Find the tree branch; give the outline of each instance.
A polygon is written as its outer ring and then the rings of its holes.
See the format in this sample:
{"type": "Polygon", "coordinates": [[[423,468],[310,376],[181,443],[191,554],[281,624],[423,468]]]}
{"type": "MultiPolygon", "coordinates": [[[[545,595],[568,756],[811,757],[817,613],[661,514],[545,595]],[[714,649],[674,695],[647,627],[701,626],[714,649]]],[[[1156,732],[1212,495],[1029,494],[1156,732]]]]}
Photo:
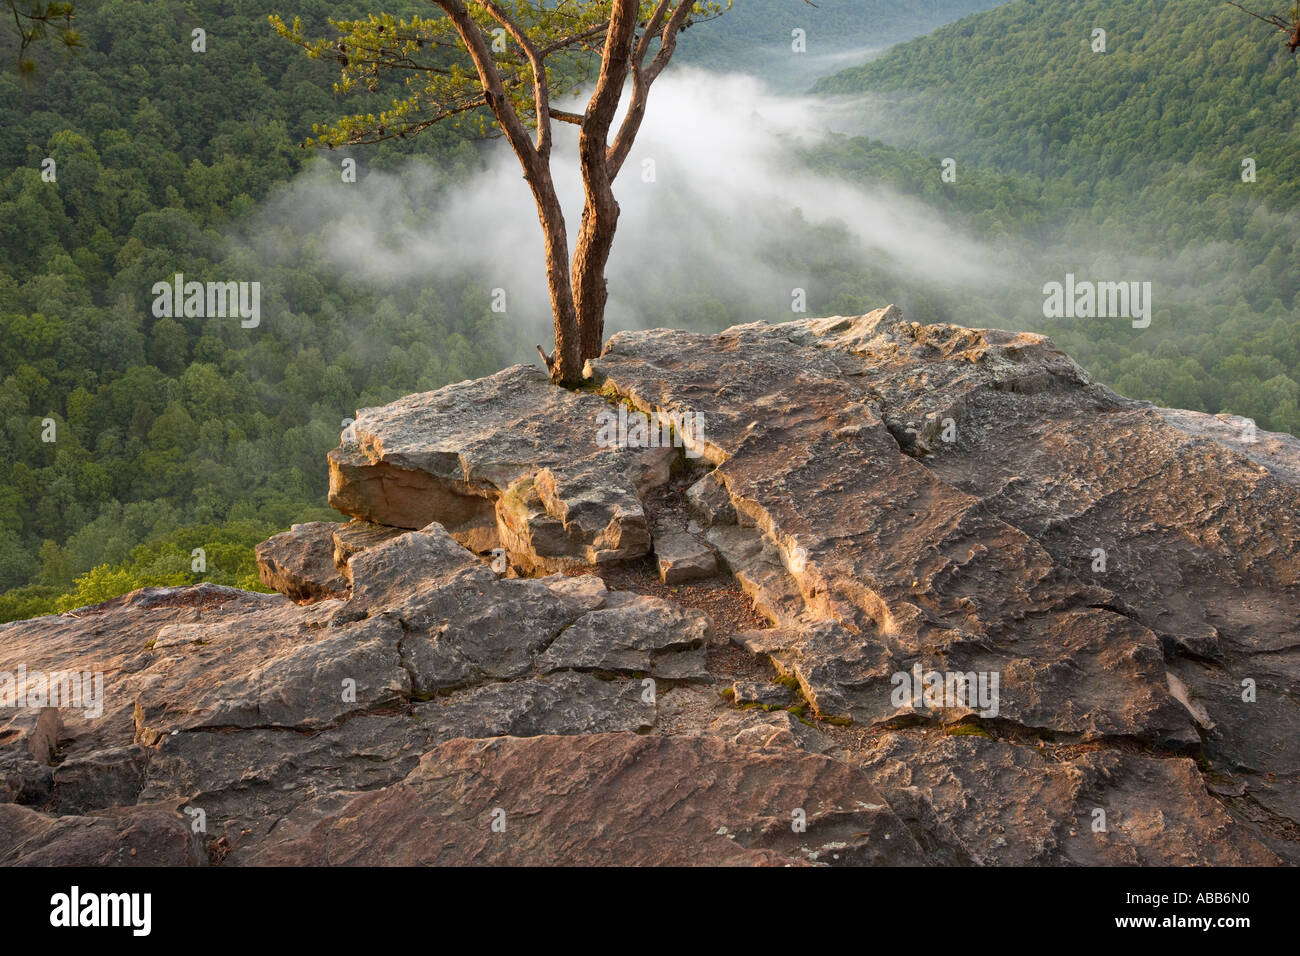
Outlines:
{"type": "Polygon", "coordinates": [[[1282,16],[1274,14],[1262,15],[1248,9],[1233,0],[1226,0],[1227,3],[1254,18],[1268,24],[1284,33],[1291,32],[1287,43],[1289,52],[1294,53],[1300,48],[1300,6],[1293,6],[1291,15],[1293,19],[1289,20],[1282,16]]]}
{"type": "Polygon", "coordinates": [[[554,369],[554,352],[548,355],[543,349],[541,345],[535,345],[536,348],[549,374],[552,374],[554,369]]]}
{"type": "Polygon", "coordinates": [[[511,36],[518,43],[528,59],[534,78],[534,103],[538,129],[535,147],[538,154],[544,159],[548,158],[551,147],[551,132],[549,102],[549,87],[543,57],[523,30],[499,8],[495,0],[473,0],[492,16],[511,36]]]}
{"type": "Polygon", "coordinates": [[[551,54],[568,48],[584,41],[604,34],[608,28],[609,21],[604,21],[587,29],[559,40],[555,41],[540,49],[540,53],[543,58],[551,54]]]}
{"type": "Polygon", "coordinates": [[[666,66],[675,51],[676,38],[688,16],[692,12],[695,5],[695,0],[682,0],[673,14],[663,32],[660,48],[647,70],[647,86],[654,81],[666,66]]]}
{"type": "Polygon", "coordinates": [[[660,0],[645,29],[638,43],[633,60],[633,69],[636,70],[642,67],[651,42],[660,29],[663,19],[671,5],[672,0],[660,0]]]}
{"type": "Polygon", "coordinates": [[[644,117],[650,87],[666,66],[675,51],[676,37],[695,5],[695,0],[680,0],[662,31],[660,48],[648,67],[642,67],[642,61],[649,48],[650,26],[656,26],[663,21],[669,0],[661,0],[638,46],[632,65],[633,81],[632,96],[628,111],[608,151],[607,157],[611,181],[617,176],[631,149],[644,117]]]}
{"type": "Polygon", "coordinates": [[[507,96],[503,83],[483,34],[462,0],[433,0],[448,16],[465,44],[478,73],[486,102],[496,118],[524,168],[527,177],[536,177],[542,170],[543,158],[534,147],[523,123],[507,96]]]}
{"type": "Polygon", "coordinates": [[[1252,17],[1273,26],[1278,29],[1284,30],[1288,28],[1289,24],[1281,17],[1277,15],[1262,15],[1248,9],[1233,0],[1225,0],[1227,4],[1233,6],[1252,17]]]}
{"type": "MultiPolygon", "coordinates": [[[[413,136],[443,120],[465,113],[486,105],[487,101],[485,96],[481,95],[442,110],[435,114],[413,124],[407,124],[401,129],[393,131],[386,130],[383,125],[378,126],[370,135],[359,134],[346,145],[367,145],[389,140],[413,136]]],[[[329,146],[330,150],[334,148],[333,144],[329,146]]]]}

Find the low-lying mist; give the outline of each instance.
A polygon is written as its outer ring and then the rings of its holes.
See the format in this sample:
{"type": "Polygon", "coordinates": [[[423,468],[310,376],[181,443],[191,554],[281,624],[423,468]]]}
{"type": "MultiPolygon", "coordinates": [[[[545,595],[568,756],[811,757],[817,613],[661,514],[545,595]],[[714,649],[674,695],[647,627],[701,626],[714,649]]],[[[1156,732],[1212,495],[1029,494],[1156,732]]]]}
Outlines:
{"type": "MultiPolygon", "coordinates": [[[[1152,281],[1154,308],[1195,301],[1201,289],[1217,285],[1215,248],[1184,249],[1174,259],[1156,251],[1093,247],[1066,233],[1053,242],[1007,235],[994,241],[976,239],[958,219],[878,184],[857,183],[812,169],[803,155],[839,132],[861,129],[863,104],[827,98],[773,94],[757,78],[677,67],[664,75],[653,89],[643,129],[614,187],[622,211],[608,272],[607,335],[626,329],[666,326],[712,331],[737,322],[790,319],[802,292],[808,315],[864,311],[896,301],[908,311],[909,300],[921,300],[915,319],[1033,329],[1043,327],[1043,285],[1076,274],[1080,281],[1152,281]]],[[[245,232],[263,262],[292,255],[285,243],[308,243],[347,279],[385,290],[418,288],[434,279],[470,279],[486,291],[505,290],[503,362],[535,361],[534,342],[550,348],[552,323],[536,211],[516,159],[503,140],[484,146],[485,171],[457,179],[424,161],[412,160],[394,172],[368,170],[361,152],[356,183],[343,182],[336,164],[322,160],[271,197],[245,232]]],[[[573,240],[581,210],[575,127],[556,123],[553,169],[573,240]]]]}
{"type": "MultiPolygon", "coordinates": [[[[798,154],[842,126],[840,108],[817,98],[773,96],[755,78],[684,69],[665,74],[655,86],[641,133],[615,187],[622,210],[610,264],[607,330],[696,324],[681,299],[706,295],[753,319],[789,318],[796,288],[813,303],[826,297],[804,263],[824,258],[809,242],[838,241],[852,247],[850,261],[939,288],[969,288],[1006,279],[1006,257],[969,238],[920,203],[882,188],[867,189],[808,169],[798,154]]],[[[467,181],[451,185],[443,171],[414,159],[397,172],[367,171],[361,154],[357,182],[344,183],[333,163],[318,163],[266,202],[249,234],[264,257],[281,257],[286,236],[317,246],[347,277],[384,287],[417,285],[435,276],[469,275],[487,289],[505,289],[508,318],[545,345],[551,329],[540,229],[531,195],[509,146],[499,140],[486,148],[487,170],[467,181]]],[[[581,188],[576,159],[577,128],[557,123],[553,168],[573,240],[581,211],[581,188]]],[[[531,345],[522,341],[515,359],[527,360],[531,345]]]]}

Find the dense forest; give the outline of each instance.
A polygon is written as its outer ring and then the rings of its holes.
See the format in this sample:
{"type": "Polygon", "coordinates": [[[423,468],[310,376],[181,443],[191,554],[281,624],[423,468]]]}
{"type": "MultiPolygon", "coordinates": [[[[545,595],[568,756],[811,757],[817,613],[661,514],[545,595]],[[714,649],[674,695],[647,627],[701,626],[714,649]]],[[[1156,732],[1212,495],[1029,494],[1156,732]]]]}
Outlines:
{"type": "Polygon", "coordinates": [[[991,8],[1005,0],[818,0],[814,5],[804,0],[737,0],[725,14],[725,23],[705,23],[685,32],[679,41],[675,61],[718,71],[738,71],[760,75],[767,83],[779,89],[802,92],[807,85],[841,65],[856,63],[882,48],[917,37],[971,13],[991,8]],[[801,31],[803,54],[794,54],[795,30],[801,31]]]}
{"type": "MultiPolygon", "coordinates": [[[[293,522],[327,518],[325,456],[354,410],[528,360],[533,334],[492,308],[491,283],[478,271],[434,270],[416,280],[384,282],[347,264],[316,232],[274,211],[325,189],[349,190],[339,164],[354,157],[360,176],[389,176],[402,202],[394,226],[420,222],[485,169],[488,147],[449,125],[410,141],[324,155],[298,146],[314,126],[347,110],[330,90],[336,71],[273,35],[264,2],[110,2],[77,4],[85,48],[72,57],[42,49],[30,81],[11,69],[18,41],[0,34],[0,446],[0,621],[76,607],[143,585],[209,581],[258,588],[252,545],[293,522]],[[259,280],[261,323],[245,328],[237,317],[155,316],[151,288],[179,273],[198,281],[259,280]],[[203,29],[207,50],[194,52],[193,30],[203,29]],[[286,192],[304,181],[318,192],[286,192]]],[[[854,314],[897,301],[914,320],[1042,329],[1119,392],[1169,405],[1253,415],[1263,427],[1300,433],[1296,198],[1300,185],[1294,112],[1300,96],[1295,59],[1213,0],[1037,3],[1016,0],[916,39],[820,84],[824,98],[847,97],[865,135],[841,136],[790,153],[802,169],[917,200],[1013,262],[1033,253],[1020,277],[963,290],[901,274],[859,249],[842,225],[784,219],[754,267],[808,276],[808,314],[854,314]],[[1145,331],[1122,323],[1054,324],[1041,314],[1041,283],[1069,271],[1124,270],[1133,261],[1171,287],[1145,331]],[[940,181],[940,158],[958,158],[958,182],[940,181]],[[1105,22],[1109,52],[1092,53],[1091,30],[1105,22]],[[1241,182],[1242,157],[1256,160],[1258,182],[1241,182]]],[[[623,324],[711,329],[784,314],[770,299],[720,286],[706,270],[658,277],[623,324]]],[[[903,0],[823,4],[795,14],[811,38],[835,33],[845,49],[883,45],[992,2],[929,2],[910,20],[903,0]]],[[[750,69],[744,50],[788,43],[789,24],[739,14],[688,30],[683,61],[721,69],[750,69]]],[[[370,9],[362,3],[294,0],[279,12],[313,22],[370,9]]],[[[391,12],[427,6],[407,0],[391,12]]]]}
{"type": "Polygon", "coordinates": [[[978,291],[963,308],[989,310],[991,323],[1044,331],[1094,374],[1123,394],[1170,406],[1251,416],[1264,428],[1300,434],[1300,126],[1300,68],[1277,34],[1217,0],[1075,0],[1069,3],[1017,0],[891,50],[870,64],[822,80],[819,91],[846,96],[859,109],[864,137],[842,140],[817,152],[812,161],[859,182],[886,182],[950,212],[967,230],[1015,251],[1025,279],[978,291]],[[1044,319],[1041,286],[1069,272],[1154,281],[1155,317],[1148,329],[1127,324],[1044,319]],[[961,171],[956,183],[941,183],[937,170],[951,156],[961,171]],[[1096,29],[1105,29],[1105,52],[1094,51],[1096,29]]]}
{"type": "MultiPolygon", "coordinates": [[[[0,563],[0,618],[21,617],[54,607],[59,595],[75,590],[59,607],[107,597],[137,583],[213,582],[257,586],[252,545],[292,522],[327,516],[323,456],[356,408],[496,370],[502,351],[487,291],[469,283],[437,281],[389,292],[347,279],[320,252],[296,243],[265,249],[241,237],[239,227],[275,187],[323,160],[298,146],[318,120],[335,111],[331,71],[273,36],[263,3],[186,4],[114,2],[77,4],[86,49],[67,58],[41,51],[35,81],[25,84],[11,68],[0,75],[0,253],[0,563]],[[258,280],[263,290],[259,327],[245,329],[237,318],[154,317],[150,288],[178,272],[199,280],[258,280]],[[206,30],[206,52],[192,50],[194,28],[206,30]],[[193,549],[205,549],[204,570],[194,571],[193,549]],[[46,158],[54,160],[54,183],[41,176],[46,158]]],[[[357,158],[367,168],[384,169],[420,156],[436,157],[440,175],[451,184],[479,168],[479,148],[449,126],[405,144],[386,144],[357,158]]],[[[305,0],[295,8],[320,23],[347,5],[305,0]]],[[[0,60],[13,64],[17,40],[6,34],[0,60]]]]}

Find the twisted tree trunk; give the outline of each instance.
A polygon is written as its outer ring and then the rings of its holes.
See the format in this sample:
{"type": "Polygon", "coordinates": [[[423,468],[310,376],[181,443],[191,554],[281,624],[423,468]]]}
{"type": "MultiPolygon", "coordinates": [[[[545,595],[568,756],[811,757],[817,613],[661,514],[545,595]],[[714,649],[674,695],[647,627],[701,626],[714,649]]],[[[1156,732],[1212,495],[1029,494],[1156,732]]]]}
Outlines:
{"type": "Polygon", "coordinates": [[[538,347],[553,382],[571,386],[581,382],[585,362],[602,351],[608,290],[605,274],[620,213],[612,186],[643,120],[649,88],[674,53],[676,36],[694,9],[696,0],[659,0],[638,37],[641,0],[610,0],[610,18],[605,28],[599,75],[585,113],[580,116],[551,108],[545,58],[551,48],[539,49],[495,0],[468,0],[496,20],[520,46],[529,61],[534,81],[534,104],[537,126],[536,141],[531,140],[521,116],[512,106],[482,31],[472,18],[464,0],[432,0],[451,18],[475,65],[487,104],[497,119],[519,161],[534,197],[544,237],[548,290],[554,318],[555,350],[549,354],[538,347]],[[584,209],[570,268],[565,218],[554,187],[550,166],[552,119],[579,125],[579,159],[584,189],[584,209]],[[611,145],[610,130],[629,74],[633,81],[629,109],[611,145]],[[655,38],[661,45],[649,65],[645,61],[655,38]]]}
{"type": "Polygon", "coordinates": [[[613,174],[609,154],[609,134],[629,71],[639,5],[637,0],[614,0],[599,77],[582,123],[579,139],[579,159],[585,194],[584,209],[573,261],[574,297],[583,360],[598,357],[603,345],[604,315],[608,294],[605,274],[619,215],[619,207],[612,190],[613,174]]]}

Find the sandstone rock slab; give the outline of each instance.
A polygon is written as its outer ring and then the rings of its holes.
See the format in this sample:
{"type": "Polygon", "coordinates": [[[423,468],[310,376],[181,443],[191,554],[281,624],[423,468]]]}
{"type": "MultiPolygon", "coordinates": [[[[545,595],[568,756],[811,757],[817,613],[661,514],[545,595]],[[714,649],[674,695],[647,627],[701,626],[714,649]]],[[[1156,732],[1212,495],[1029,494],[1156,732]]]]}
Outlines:
{"type": "Polygon", "coordinates": [[[436,521],[474,551],[501,546],[523,567],[555,570],[581,563],[600,563],[637,557],[648,552],[651,538],[639,495],[666,481],[674,448],[607,447],[601,439],[601,415],[611,408],[602,396],[554,388],[542,369],[516,365],[490,377],[408,397],[381,408],[361,409],[330,456],[330,504],[345,514],[381,524],[416,529],[436,521]]]}
{"type": "Polygon", "coordinates": [[[602,734],[572,737],[499,738],[489,741],[452,740],[431,751],[401,784],[362,796],[317,822],[307,834],[265,848],[248,862],[271,865],[364,865],[378,859],[401,865],[927,865],[937,858],[971,860],[959,843],[938,832],[918,837],[858,770],[826,758],[797,751],[758,750],[705,738],[602,734]],[[806,816],[807,832],[797,833],[790,824],[797,809],[806,816]],[[924,847],[931,840],[945,848],[942,853],[924,847]],[[505,828],[493,831],[495,817],[505,828]]]}
{"type": "Polygon", "coordinates": [[[328,522],[312,522],[293,525],[290,530],[274,536],[258,545],[255,549],[260,578],[264,584],[296,601],[305,602],[340,596],[346,592],[348,584],[334,563],[334,535],[338,525],[328,522]]]}

